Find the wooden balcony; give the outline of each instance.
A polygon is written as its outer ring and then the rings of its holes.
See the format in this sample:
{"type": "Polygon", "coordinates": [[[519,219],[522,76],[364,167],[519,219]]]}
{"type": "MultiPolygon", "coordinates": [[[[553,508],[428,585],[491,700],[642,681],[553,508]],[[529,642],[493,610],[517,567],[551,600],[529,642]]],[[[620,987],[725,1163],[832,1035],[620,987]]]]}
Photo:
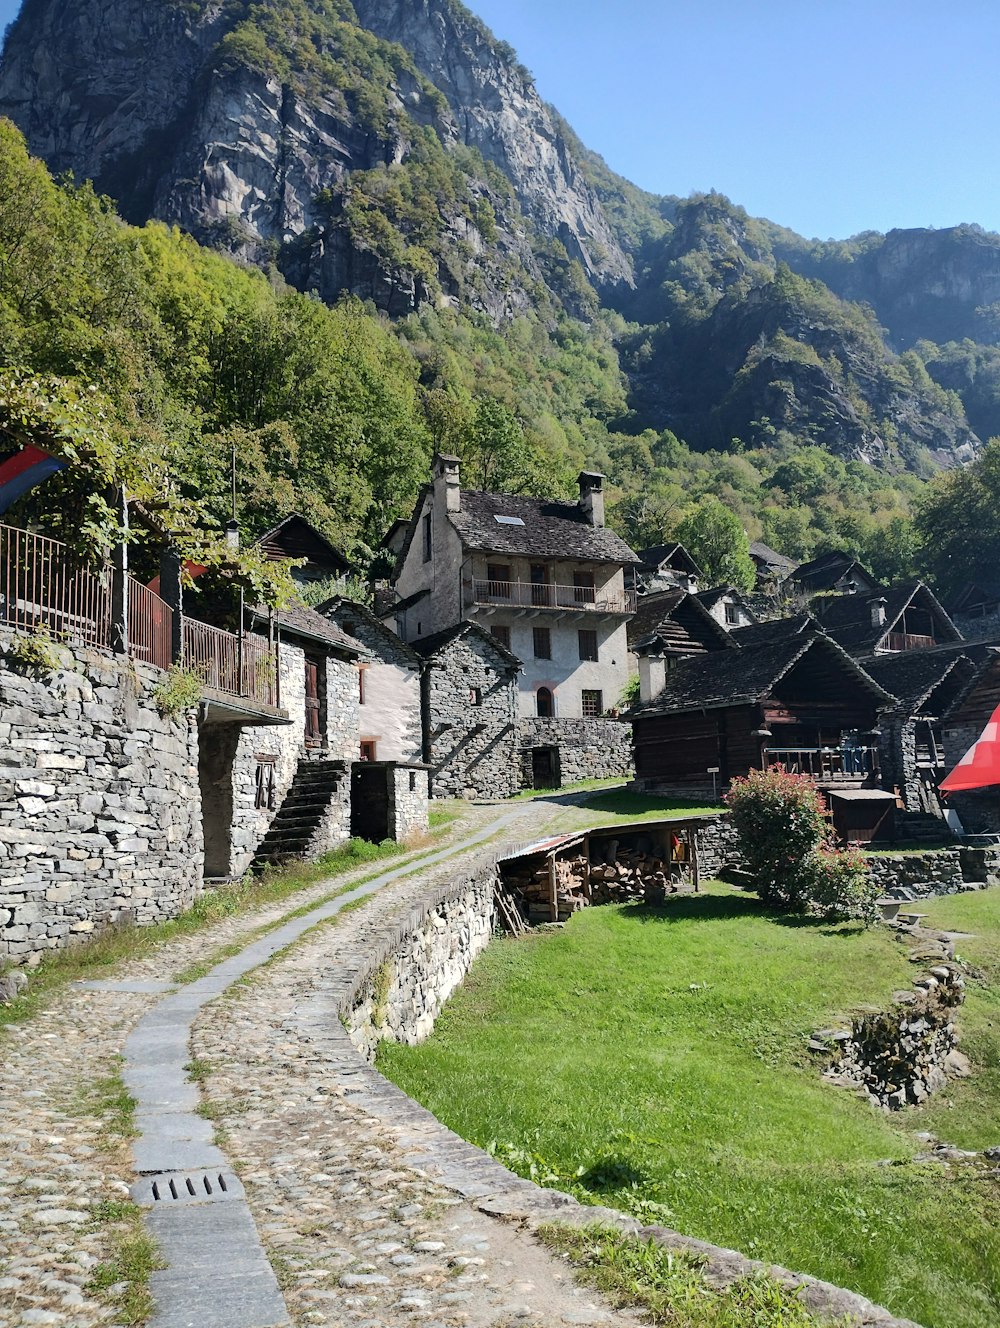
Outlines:
{"type": "Polygon", "coordinates": [[[912,650],[926,649],[935,647],[937,643],[934,637],[930,635],[919,634],[904,632],[890,632],[886,638],[885,647],[888,652],[902,652],[912,650]]]}
{"type": "Polygon", "coordinates": [[[474,580],[471,589],[471,604],[482,607],[507,608],[522,612],[551,610],[566,613],[590,613],[627,616],[635,612],[636,596],[634,591],[606,591],[590,586],[563,585],[554,583],[532,583],[515,581],[474,580]]]}
{"type": "Polygon", "coordinates": [[[879,773],[878,749],[874,747],[768,747],[763,751],[764,766],[778,765],[789,773],[807,775],[818,783],[859,783],[879,773]]]}

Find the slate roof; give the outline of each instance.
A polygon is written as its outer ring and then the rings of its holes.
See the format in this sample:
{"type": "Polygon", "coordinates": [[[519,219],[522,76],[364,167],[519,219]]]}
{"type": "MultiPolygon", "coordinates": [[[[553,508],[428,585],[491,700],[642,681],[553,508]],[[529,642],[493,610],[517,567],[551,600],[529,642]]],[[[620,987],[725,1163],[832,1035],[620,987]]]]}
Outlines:
{"type": "Polygon", "coordinates": [[[876,656],[862,661],[865,671],[899,700],[898,710],[912,715],[920,708],[938,686],[948,678],[957,667],[963,671],[967,668],[971,677],[976,667],[961,646],[951,646],[941,649],[916,650],[876,656]]]}
{"type": "Polygon", "coordinates": [[[699,567],[683,545],[675,543],[656,545],[638,551],[638,558],[645,570],[651,573],[656,571],[666,562],[679,564],[683,570],[689,574],[697,577],[701,575],[699,567]]]}
{"type": "MultiPolygon", "coordinates": [[[[363,620],[370,629],[395,649],[411,657],[414,662],[419,663],[419,657],[410,645],[405,642],[383,622],[367,606],[344,597],[333,597],[317,606],[317,612],[332,622],[334,614],[343,608],[345,616],[349,613],[353,617],[363,620]]],[[[360,645],[356,638],[350,633],[346,633],[347,638],[360,645]]],[[[333,623],[340,631],[339,624],[333,623]]]]}
{"type": "MultiPolygon", "coordinates": [[[[357,658],[367,654],[363,646],[340,630],[337,626],[319,613],[299,601],[284,608],[274,610],[274,621],[284,635],[291,635],[317,642],[351,658],[357,658]]],[[[255,620],[265,626],[268,622],[268,609],[264,606],[257,606],[251,611],[255,620]]]]}
{"type": "Polygon", "coordinates": [[[805,589],[813,593],[834,589],[844,576],[856,568],[876,588],[879,584],[877,579],[855,558],[843,551],[830,551],[798,566],[791,577],[805,589]]]}
{"type": "Polygon", "coordinates": [[[463,489],[461,493],[461,511],[447,514],[466,548],[487,552],[543,559],[563,559],[633,565],[641,562],[635,552],[611,529],[592,526],[578,504],[550,499],[463,489]],[[519,517],[524,525],[497,523],[495,516],[519,517]]]}
{"type": "Polygon", "coordinates": [[[880,705],[888,705],[894,699],[843,650],[823,634],[802,633],[793,638],[754,649],[712,652],[682,659],[668,672],[665,687],[652,701],[636,707],[632,713],[636,718],[752,704],[769,696],[780,681],[808,652],[816,650],[826,652],[880,705]]]}
{"type": "Polygon", "coordinates": [[[633,649],[658,637],[666,644],[679,648],[688,647],[694,651],[731,648],[729,633],[713,618],[697,596],[679,588],[638,596],[636,612],[628,623],[627,632],[629,648],[633,649]]]}
{"type": "Polygon", "coordinates": [[[749,545],[749,555],[754,562],[774,571],[787,574],[793,571],[796,565],[793,560],[778,552],[760,541],[752,541],[749,545]]]}
{"type": "Polygon", "coordinates": [[[416,639],[410,643],[413,650],[422,658],[426,660],[436,654],[461,637],[471,634],[478,636],[496,652],[508,665],[512,670],[520,671],[523,663],[515,654],[504,647],[492,634],[475,622],[464,621],[429,636],[416,639]]]}
{"type": "Polygon", "coordinates": [[[819,617],[823,629],[847,650],[856,655],[874,653],[884,639],[895,627],[904,612],[915,599],[921,599],[937,618],[938,628],[946,640],[959,641],[963,638],[931,591],[922,582],[908,582],[898,584],[872,595],[846,595],[833,597],[823,602],[819,617]],[[885,622],[881,625],[873,625],[871,619],[871,603],[881,598],[885,600],[885,622]]]}
{"type": "Polygon", "coordinates": [[[822,627],[810,613],[802,613],[791,617],[748,625],[741,628],[733,628],[729,634],[733,641],[743,649],[749,650],[780,643],[808,633],[822,633],[822,627]]]}

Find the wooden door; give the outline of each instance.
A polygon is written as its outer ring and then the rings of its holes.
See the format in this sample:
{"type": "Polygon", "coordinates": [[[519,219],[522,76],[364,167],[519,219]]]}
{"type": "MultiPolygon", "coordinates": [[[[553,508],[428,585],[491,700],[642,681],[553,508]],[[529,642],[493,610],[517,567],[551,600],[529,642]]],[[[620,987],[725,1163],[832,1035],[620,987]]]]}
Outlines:
{"type": "Polygon", "coordinates": [[[318,747],[321,743],[322,737],[319,686],[319,666],[317,661],[307,658],[305,662],[305,744],[310,747],[318,747]]]}

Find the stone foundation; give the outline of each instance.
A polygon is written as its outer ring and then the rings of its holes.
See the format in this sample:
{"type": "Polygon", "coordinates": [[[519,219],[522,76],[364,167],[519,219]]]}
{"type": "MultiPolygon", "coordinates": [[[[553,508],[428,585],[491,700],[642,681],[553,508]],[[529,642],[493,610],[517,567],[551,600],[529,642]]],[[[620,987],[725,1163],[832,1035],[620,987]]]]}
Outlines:
{"type": "Polygon", "coordinates": [[[600,718],[591,719],[523,718],[518,723],[518,742],[522,788],[534,788],[533,751],[540,748],[558,749],[559,787],[594,779],[616,778],[631,779],[634,773],[631,722],[622,719],[600,718]]]}
{"type": "Polygon", "coordinates": [[[198,734],[193,710],[174,717],[161,716],[153,692],[163,673],[102,651],[53,646],[60,665],[53,673],[22,669],[11,649],[14,636],[0,633],[0,960],[33,964],[45,953],[118,921],[146,925],[177,916],[192,904],[202,889],[204,858],[198,768],[198,734]]]}

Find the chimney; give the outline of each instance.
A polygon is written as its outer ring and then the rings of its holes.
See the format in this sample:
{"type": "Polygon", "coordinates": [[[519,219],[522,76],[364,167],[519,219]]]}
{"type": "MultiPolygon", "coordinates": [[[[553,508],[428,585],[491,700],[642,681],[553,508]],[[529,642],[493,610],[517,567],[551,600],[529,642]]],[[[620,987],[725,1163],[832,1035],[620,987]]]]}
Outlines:
{"type": "Polygon", "coordinates": [[[871,617],[871,623],[872,627],[880,627],[885,625],[886,621],[886,599],[881,597],[876,597],[869,601],[871,617]]]}
{"type": "Polygon", "coordinates": [[[461,508],[460,473],[460,460],[456,456],[437,454],[434,459],[433,470],[434,489],[435,497],[440,507],[446,512],[459,512],[461,508]]]}
{"type": "Polygon", "coordinates": [[[589,523],[595,527],[605,527],[605,517],[603,486],[604,476],[600,473],[582,471],[579,476],[580,499],[579,504],[589,523]]]}

